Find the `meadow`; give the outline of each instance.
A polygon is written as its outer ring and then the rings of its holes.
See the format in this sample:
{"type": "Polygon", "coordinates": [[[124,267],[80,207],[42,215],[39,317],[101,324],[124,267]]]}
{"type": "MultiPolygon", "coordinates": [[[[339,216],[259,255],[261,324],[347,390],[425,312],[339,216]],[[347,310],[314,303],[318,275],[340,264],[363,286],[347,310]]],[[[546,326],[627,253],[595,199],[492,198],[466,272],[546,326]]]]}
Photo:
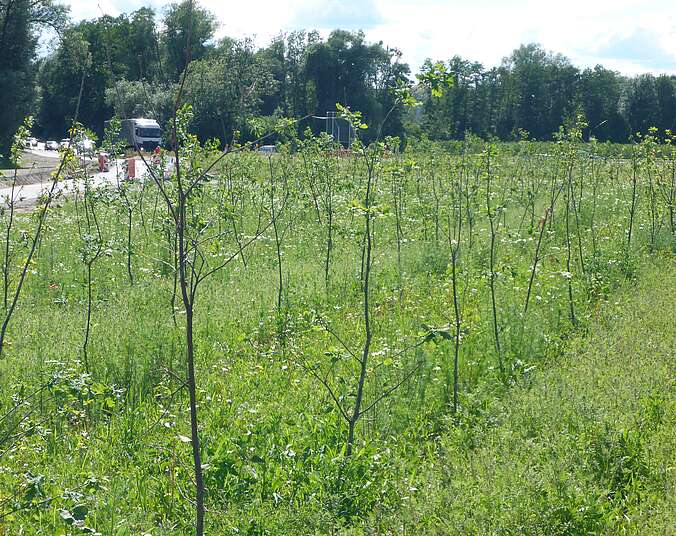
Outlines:
{"type": "Polygon", "coordinates": [[[472,139],[451,148],[421,143],[401,151],[395,138],[343,153],[325,136],[295,140],[270,157],[241,149],[225,155],[180,129],[181,160],[169,173],[166,157],[150,165],[154,179],[93,188],[84,169],[71,154],[65,167],[80,184],[70,195],[46,199],[31,213],[3,210],[3,278],[5,322],[0,361],[0,534],[189,534],[195,532],[196,488],[203,490],[205,532],[209,534],[506,534],[668,533],[674,497],[668,437],[673,431],[673,392],[674,204],[676,159],[672,141],[650,132],[635,143],[621,148],[582,141],[580,126],[572,125],[553,143],[521,142],[509,145],[472,139]]]}

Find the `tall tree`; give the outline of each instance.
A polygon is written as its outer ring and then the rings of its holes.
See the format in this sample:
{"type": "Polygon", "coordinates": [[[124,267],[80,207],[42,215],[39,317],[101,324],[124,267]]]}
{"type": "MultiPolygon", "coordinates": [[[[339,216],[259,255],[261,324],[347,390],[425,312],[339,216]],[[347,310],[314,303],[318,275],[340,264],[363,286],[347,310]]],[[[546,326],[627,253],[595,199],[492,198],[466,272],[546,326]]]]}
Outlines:
{"type": "Polygon", "coordinates": [[[0,94],[4,102],[0,109],[0,154],[6,155],[14,133],[25,117],[32,109],[35,97],[35,78],[37,71],[35,59],[39,31],[47,26],[57,30],[64,24],[68,9],[61,5],[56,5],[50,0],[0,0],[0,94]]]}
{"type": "MultiPolygon", "coordinates": [[[[74,29],[69,29],[65,33],[60,45],[56,52],[42,64],[39,76],[40,91],[42,95],[39,117],[39,124],[43,133],[50,137],[63,137],[66,133],[67,127],[72,121],[78,101],[82,109],[82,103],[79,99],[83,69],[89,69],[91,62],[90,44],[81,33],[74,29]]],[[[88,86],[86,76],[83,89],[88,86]]],[[[91,110],[91,105],[87,102],[87,108],[91,110]]],[[[81,122],[82,113],[77,116],[81,122]]]]}
{"type": "Polygon", "coordinates": [[[644,74],[632,79],[627,88],[626,108],[625,110],[632,134],[639,132],[646,133],[649,128],[657,125],[659,118],[659,105],[655,83],[655,77],[650,74],[644,74]]]}
{"type": "Polygon", "coordinates": [[[175,85],[166,86],[160,83],[149,82],[142,80],[134,80],[118,79],[114,87],[107,88],[105,95],[107,104],[114,109],[114,114],[121,118],[146,117],[156,119],[163,128],[169,119],[173,110],[175,85]]]}
{"type": "Polygon", "coordinates": [[[672,75],[660,75],[655,82],[658,105],[658,119],[656,125],[660,129],[665,130],[669,129],[673,132],[676,132],[676,76],[672,75]]]}
{"type": "Polygon", "coordinates": [[[260,112],[264,115],[271,115],[277,112],[288,117],[302,117],[314,110],[314,85],[309,81],[306,67],[309,52],[313,46],[321,41],[318,32],[295,31],[287,34],[282,33],[273,39],[269,46],[258,51],[257,55],[261,60],[263,68],[270,72],[276,82],[274,90],[262,99],[260,112]]]}
{"type": "Polygon", "coordinates": [[[309,51],[306,66],[307,77],[314,85],[316,94],[317,112],[334,111],[338,102],[361,112],[372,127],[364,136],[367,140],[379,134],[386,135],[403,135],[403,129],[400,110],[393,109],[394,99],[391,91],[404,81],[409,71],[408,65],[399,62],[400,54],[396,49],[387,49],[380,43],[370,44],[366,42],[363,32],[350,32],[336,29],[330,35],[326,42],[314,43],[309,51]]]}
{"type": "Polygon", "coordinates": [[[162,40],[166,55],[166,74],[176,82],[184,70],[189,60],[199,60],[205,57],[212,48],[210,42],[213,38],[217,26],[215,16],[209,11],[195,4],[190,10],[188,0],[172,4],[168,7],[164,20],[164,30],[162,34],[162,40]],[[190,34],[190,59],[186,46],[190,34]]]}
{"type": "Polygon", "coordinates": [[[212,53],[209,59],[196,60],[190,63],[186,85],[186,97],[193,107],[192,126],[202,139],[219,138],[226,144],[230,141],[234,130],[246,129],[246,119],[256,111],[260,109],[261,99],[272,92],[277,82],[270,71],[265,69],[250,40],[237,41],[225,38],[212,53]]]}
{"type": "Polygon", "coordinates": [[[144,7],[129,14],[129,42],[131,46],[131,60],[128,72],[128,79],[133,80],[164,81],[165,77],[162,65],[158,33],[155,20],[155,13],[153,9],[148,7],[144,7]]]}
{"type": "Polygon", "coordinates": [[[513,128],[526,130],[536,139],[549,139],[572,111],[572,104],[577,78],[577,71],[564,56],[552,54],[536,44],[527,44],[516,49],[503,63],[511,80],[514,94],[513,106],[511,110],[513,117],[513,128]]]}
{"type": "Polygon", "coordinates": [[[620,113],[620,105],[621,95],[624,79],[617,73],[598,65],[592,69],[586,69],[581,75],[579,88],[578,99],[587,119],[589,125],[585,133],[587,137],[592,136],[602,141],[624,142],[629,138],[628,125],[620,113]]]}

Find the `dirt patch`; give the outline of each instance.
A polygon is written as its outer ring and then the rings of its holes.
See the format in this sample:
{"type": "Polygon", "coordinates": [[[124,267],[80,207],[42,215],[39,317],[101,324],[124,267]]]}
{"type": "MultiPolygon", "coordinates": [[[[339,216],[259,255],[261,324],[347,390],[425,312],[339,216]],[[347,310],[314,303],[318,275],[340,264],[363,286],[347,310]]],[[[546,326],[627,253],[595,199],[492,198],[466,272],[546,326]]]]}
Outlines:
{"type": "MultiPolygon", "coordinates": [[[[17,181],[17,185],[25,185],[43,182],[49,179],[50,173],[60,162],[59,158],[39,156],[33,153],[25,152],[22,158],[21,167],[16,171],[17,181]]],[[[0,178],[0,187],[11,187],[15,171],[11,169],[2,170],[4,176],[0,178]]]]}

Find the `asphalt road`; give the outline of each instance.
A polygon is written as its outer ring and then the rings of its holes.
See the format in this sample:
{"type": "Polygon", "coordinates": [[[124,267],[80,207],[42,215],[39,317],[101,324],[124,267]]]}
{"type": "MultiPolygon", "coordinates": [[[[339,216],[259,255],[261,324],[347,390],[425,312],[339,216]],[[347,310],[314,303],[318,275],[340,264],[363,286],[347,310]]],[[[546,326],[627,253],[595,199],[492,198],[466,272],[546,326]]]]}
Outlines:
{"type": "Polygon", "coordinates": [[[26,152],[45,158],[51,158],[58,159],[59,155],[58,151],[51,150],[49,151],[45,150],[45,144],[41,142],[38,142],[37,146],[31,148],[26,150],[26,152]]]}
{"type": "MultiPolygon", "coordinates": [[[[52,185],[50,174],[35,173],[32,177],[37,178],[37,182],[23,181],[18,181],[13,193],[11,186],[0,187],[0,203],[6,206],[13,196],[16,208],[28,208],[34,205],[40,196],[48,192],[52,185]]],[[[118,160],[116,165],[111,161],[109,171],[101,173],[97,172],[92,175],[92,181],[95,186],[106,184],[117,185],[123,174],[123,160],[118,160]]],[[[59,153],[55,151],[48,151],[38,148],[26,152],[42,159],[54,159],[54,164],[50,168],[50,172],[59,165],[59,153]]],[[[74,182],[71,178],[59,181],[55,191],[66,194],[73,190],[74,182]]],[[[141,159],[136,157],[136,178],[141,182],[147,178],[146,168],[141,159]]],[[[98,169],[97,163],[92,163],[93,169],[98,169]]]]}

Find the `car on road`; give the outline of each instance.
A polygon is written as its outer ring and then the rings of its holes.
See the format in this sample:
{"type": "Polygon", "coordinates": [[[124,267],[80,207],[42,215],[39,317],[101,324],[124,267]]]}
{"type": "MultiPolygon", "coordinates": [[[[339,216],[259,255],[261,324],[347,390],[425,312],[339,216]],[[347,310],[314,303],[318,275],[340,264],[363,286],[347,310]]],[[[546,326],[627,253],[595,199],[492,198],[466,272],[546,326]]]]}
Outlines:
{"type": "Polygon", "coordinates": [[[59,145],[56,141],[50,140],[49,140],[45,142],[45,150],[50,151],[50,150],[55,151],[59,149],[59,145]]]}
{"type": "Polygon", "coordinates": [[[75,143],[75,148],[77,153],[91,158],[94,156],[95,146],[94,142],[90,139],[85,137],[75,143]]]}
{"type": "Polygon", "coordinates": [[[276,146],[274,145],[263,145],[259,147],[257,152],[263,154],[270,155],[275,153],[276,151],[276,146]]]}
{"type": "Polygon", "coordinates": [[[70,146],[71,140],[65,138],[60,140],[59,145],[58,143],[59,148],[67,148],[70,146]]]}

